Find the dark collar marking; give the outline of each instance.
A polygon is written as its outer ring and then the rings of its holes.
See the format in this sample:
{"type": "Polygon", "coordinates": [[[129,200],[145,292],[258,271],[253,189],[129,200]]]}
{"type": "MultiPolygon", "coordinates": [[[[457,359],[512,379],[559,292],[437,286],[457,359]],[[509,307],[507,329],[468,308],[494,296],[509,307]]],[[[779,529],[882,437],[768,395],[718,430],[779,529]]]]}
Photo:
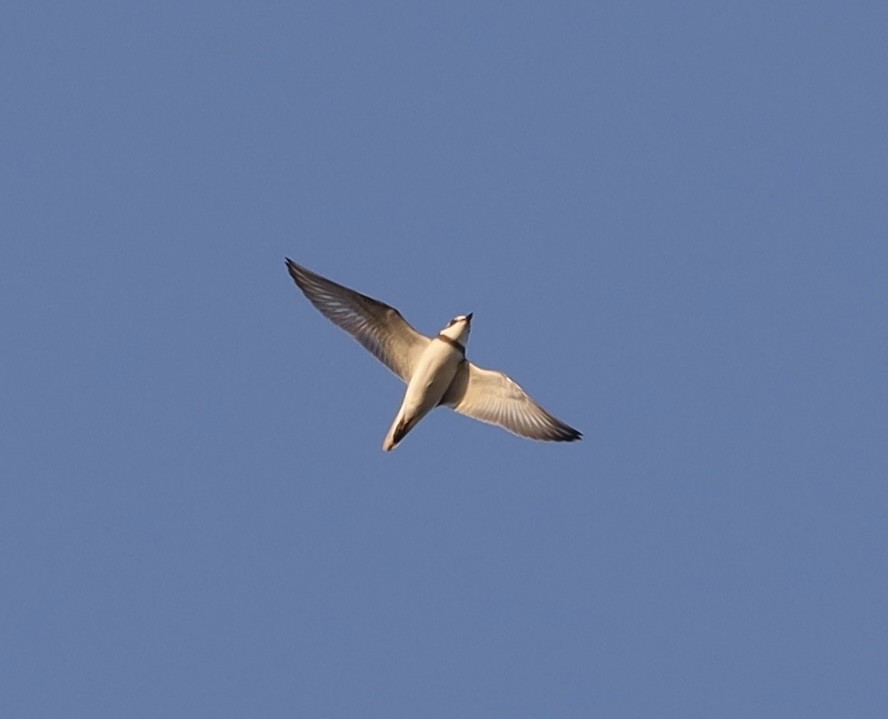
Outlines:
{"type": "Polygon", "coordinates": [[[465,357],[465,346],[454,340],[442,334],[438,334],[436,338],[449,345],[461,353],[462,356],[465,357]]]}

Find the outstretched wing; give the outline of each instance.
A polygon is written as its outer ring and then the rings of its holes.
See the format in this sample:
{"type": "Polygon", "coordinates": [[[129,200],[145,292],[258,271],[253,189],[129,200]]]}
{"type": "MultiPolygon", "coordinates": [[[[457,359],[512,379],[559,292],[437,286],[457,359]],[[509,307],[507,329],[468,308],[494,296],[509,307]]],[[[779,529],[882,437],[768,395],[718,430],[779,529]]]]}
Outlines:
{"type": "Polygon", "coordinates": [[[409,381],[419,357],[431,340],[414,329],[397,310],[386,304],[327,279],[301,266],[287,258],[286,264],[291,277],[309,300],[321,313],[353,337],[405,382],[409,381]]]}
{"type": "Polygon", "coordinates": [[[515,382],[502,372],[483,369],[467,361],[461,366],[453,382],[442,400],[442,404],[449,406],[457,412],[484,422],[497,425],[515,434],[535,440],[562,441],[574,441],[581,438],[581,433],[550,414],[538,404],[515,382]]]}

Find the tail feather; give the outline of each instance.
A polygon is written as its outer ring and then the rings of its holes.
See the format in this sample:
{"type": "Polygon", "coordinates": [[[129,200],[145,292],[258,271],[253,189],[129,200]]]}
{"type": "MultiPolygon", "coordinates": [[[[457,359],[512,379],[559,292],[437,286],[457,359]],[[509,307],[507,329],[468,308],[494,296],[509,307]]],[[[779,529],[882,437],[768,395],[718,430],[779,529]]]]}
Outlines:
{"type": "Polygon", "coordinates": [[[383,451],[390,451],[397,447],[398,445],[406,435],[416,424],[416,419],[408,419],[403,417],[399,414],[389,431],[384,441],[383,446],[383,451]]]}

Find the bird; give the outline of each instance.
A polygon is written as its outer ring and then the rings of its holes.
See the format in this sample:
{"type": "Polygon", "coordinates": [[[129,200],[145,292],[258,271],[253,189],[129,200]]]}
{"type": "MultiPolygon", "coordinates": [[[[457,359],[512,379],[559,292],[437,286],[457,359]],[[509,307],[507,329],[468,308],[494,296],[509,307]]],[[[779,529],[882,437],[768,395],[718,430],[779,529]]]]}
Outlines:
{"type": "Polygon", "coordinates": [[[285,258],[285,263],[291,277],[305,296],[324,316],[353,337],[407,385],[402,403],[383,442],[382,449],[387,452],[396,448],[404,438],[430,411],[439,406],[446,406],[461,414],[505,429],[519,436],[536,440],[567,442],[580,440],[582,433],[553,416],[527,394],[523,388],[503,372],[482,368],[465,359],[466,345],[471,329],[473,313],[456,316],[433,337],[423,335],[407,322],[398,310],[385,303],[339,284],[285,258]]]}

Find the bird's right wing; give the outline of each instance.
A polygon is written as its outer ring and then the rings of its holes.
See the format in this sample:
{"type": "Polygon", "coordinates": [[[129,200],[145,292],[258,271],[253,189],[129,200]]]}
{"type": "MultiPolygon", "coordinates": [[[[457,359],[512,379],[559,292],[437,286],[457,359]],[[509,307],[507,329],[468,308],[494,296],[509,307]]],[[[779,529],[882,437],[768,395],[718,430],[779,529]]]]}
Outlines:
{"type": "Polygon", "coordinates": [[[286,262],[289,273],[297,285],[314,306],[329,319],[353,337],[405,382],[409,381],[420,356],[431,340],[414,329],[396,309],[384,303],[331,281],[301,266],[287,258],[286,262]]]}
{"type": "Polygon", "coordinates": [[[515,434],[535,440],[562,441],[573,441],[581,438],[581,433],[550,414],[538,404],[515,382],[502,372],[483,369],[465,360],[462,365],[441,403],[450,407],[457,412],[484,422],[497,425],[515,434]]]}

